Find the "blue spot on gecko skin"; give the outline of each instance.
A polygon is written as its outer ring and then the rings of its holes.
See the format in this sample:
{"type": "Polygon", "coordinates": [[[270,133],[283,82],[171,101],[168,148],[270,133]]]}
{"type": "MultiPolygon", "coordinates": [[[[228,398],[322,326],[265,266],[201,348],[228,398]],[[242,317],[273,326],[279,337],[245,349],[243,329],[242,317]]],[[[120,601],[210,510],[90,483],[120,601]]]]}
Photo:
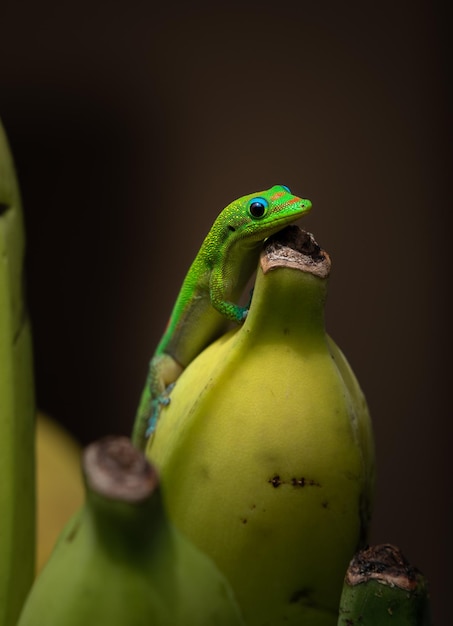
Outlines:
{"type": "MultiPolygon", "coordinates": [[[[160,413],[159,405],[169,406],[170,402],[170,398],[166,395],[160,396],[152,402],[153,407],[152,414],[148,422],[148,426],[145,433],[145,437],[149,438],[153,434],[156,429],[160,413]]],[[[169,394],[174,387],[176,383],[174,382],[167,386],[164,394],[169,394]]]]}
{"type": "Polygon", "coordinates": [[[147,429],[145,433],[145,437],[148,438],[153,434],[156,428],[157,424],[157,417],[159,416],[154,416],[149,419],[149,420],[147,429]]]}
{"type": "Polygon", "coordinates": [[[247,306],[242,308],[242,313],[240,321],[244,321],[247,318],[251,304],[254,291],[254,287],[253,286],[250,290],[249,294],[249,298],[247,306]]]}
{"type": "Polygon", "coordinates": [[[159,399],[152,401],[152,407],[153,407],[152,411],[151,416],[148,421],[148,426],[145,433],[145,437],[150,437],[154,432],[157,426],[157,423],[160,411],[159,408],[159,403],[160,405],[159,399]]]}

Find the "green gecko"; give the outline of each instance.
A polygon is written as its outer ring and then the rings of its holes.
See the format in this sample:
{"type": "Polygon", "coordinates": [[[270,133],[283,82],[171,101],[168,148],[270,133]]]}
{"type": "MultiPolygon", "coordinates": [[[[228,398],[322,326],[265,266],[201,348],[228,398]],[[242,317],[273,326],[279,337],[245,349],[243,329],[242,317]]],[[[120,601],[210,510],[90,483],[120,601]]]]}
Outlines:
{"type": "Polygon", "coordinates": [[[225,331],[228,321],[243,322],[249,309],[236,304],[256,267],[262,244],[265,239],[299,218],[311,209],[311,202],[292,195],[287,186],[279,185],[264,191],[242,197],[228,205],[219,215],[212,226],[184,280],[165,331],[150,362],[148,375],[137,413],[132,437],[135,444],[141,448],[145,447],[147,437],[155,430],[161,406],[169,403],[168,394],[185,367],[208,345],[225,331]]]}

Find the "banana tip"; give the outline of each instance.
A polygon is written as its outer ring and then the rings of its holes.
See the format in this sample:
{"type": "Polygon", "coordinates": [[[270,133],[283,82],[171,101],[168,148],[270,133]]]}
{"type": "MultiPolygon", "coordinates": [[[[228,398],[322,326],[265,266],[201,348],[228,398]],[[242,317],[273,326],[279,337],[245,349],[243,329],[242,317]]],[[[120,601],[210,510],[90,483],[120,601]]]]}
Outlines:
{"type": "Polygon", "coordinates": [[[261,254],[260,261],[261,267],[264,273],[280,267],[287,267],[310,273],[320,278],[326,278],[329,276],[331,267],[331,259],[327,252],[320,247],[311,233],[303,230],[298,226],[293,224],[286,227],[267,239],[265,243],[261,254]]]}
{"type": "Polygon", "coordinates": [[[134,446],[129,438],[109,436],[90,444],[83,452],[82,463],[83,471],[88,488],[105,497],[126,502],[139,502],[149,497],[157,488],[159,484],[159,479],[156,468],[148,462],[144,454],[134,446]]]}
{"type": "Polygon", "coordinates": [[[420,579],[422,575],[419,570],[410,564],[401,552],[396,546],[389,544],[381,544],[369,547],[359,552],[350,563],[346,576],[346,583],[352,586],[358,585],[371,579],[376,580],[385,585],[398,587],[407,591],[413,591],[420,583],[420,579]]]}

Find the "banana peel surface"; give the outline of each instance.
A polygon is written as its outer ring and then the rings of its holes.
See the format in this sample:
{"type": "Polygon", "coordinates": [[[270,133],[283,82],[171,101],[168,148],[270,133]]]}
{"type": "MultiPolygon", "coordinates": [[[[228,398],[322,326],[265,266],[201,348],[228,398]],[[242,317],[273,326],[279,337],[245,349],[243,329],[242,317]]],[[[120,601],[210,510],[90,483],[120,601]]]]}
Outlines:
{"type": "Polygon", "coordinates": [[[309,234],[293,226],[269,239],[260,261],[250,309],[244,325],[214,342],[185,369],[172,391],[170,405],[163,407],[157,429],[145,452],[160,470],[168,513],[178,528],[214,560],[232,585],[248,626],[336,626],[344,573],[353,555],[366,541],[372,505],[375,466],[373,436],[367,403],[355,375],[338,345],[325,333],[324,312],[330,259],[309,234]]]}

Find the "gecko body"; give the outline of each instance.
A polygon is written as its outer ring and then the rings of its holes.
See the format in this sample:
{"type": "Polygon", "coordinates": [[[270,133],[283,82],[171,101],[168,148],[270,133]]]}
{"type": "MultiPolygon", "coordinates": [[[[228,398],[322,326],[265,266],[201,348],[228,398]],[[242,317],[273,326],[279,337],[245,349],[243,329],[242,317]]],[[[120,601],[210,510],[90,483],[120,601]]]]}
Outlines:
{"type": "Polygon", "coordinates": [[[198,354],[224,332],[229,321],[240,323],[246,318],[248,308],[236,304],[257,265],[262,244],[265,239],[301,217],[311,209],[311,202],[293,195],[286,186],[278,185],[264,191],[244,196],[228,205],[215,220],[184,280],[165,331],[150,362],[148,376],[141,398],[135,422],[133,436],[134,443],[143,449],[146,439],[155,429],[162,405],[169,402],[168,394],[182,372],[198,354]]]}

